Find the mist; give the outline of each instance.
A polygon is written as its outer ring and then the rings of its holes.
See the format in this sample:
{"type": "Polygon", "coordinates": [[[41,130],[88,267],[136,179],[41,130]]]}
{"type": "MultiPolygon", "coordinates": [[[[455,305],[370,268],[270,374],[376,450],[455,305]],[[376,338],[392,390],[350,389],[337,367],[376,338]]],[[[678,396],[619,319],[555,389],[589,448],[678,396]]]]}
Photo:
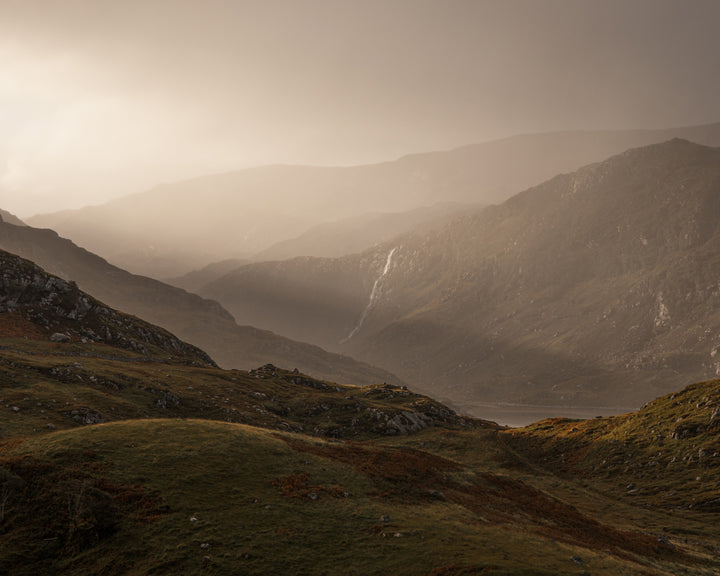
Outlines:
{"type": "Polygon", "coordinates": [[[0,205],[22,217],[103,202],[169,182],[265,164],[353,165],[391,160],[412,152],[443,150],[517,134],[549,131],[673,127],[715,122],[720,116],[720,80],[717,75],[720,42],[715,29],[720,7],[716,1],[532,1],[492,2],[463,0],[321,1],[167,2],[78,2],[2,2],[0,17],[0,205]]]}

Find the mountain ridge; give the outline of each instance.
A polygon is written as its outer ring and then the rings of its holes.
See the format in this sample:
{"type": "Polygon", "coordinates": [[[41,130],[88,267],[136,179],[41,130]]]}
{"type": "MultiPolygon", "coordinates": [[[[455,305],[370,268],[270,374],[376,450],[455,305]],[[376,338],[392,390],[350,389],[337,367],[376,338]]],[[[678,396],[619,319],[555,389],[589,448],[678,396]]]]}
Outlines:
{"type": "Polygon", "coordinates": [[[212,262],[232,258],[245,258],[273,244],[300,235],[315,225],[374,210],[403,211],[435,203],[440,194],[447,201],[486,204],[501,201],[556,174],[571,171],[631,147],[667,139],[674,135],[689,135],[703,143],[720,145],[720,123],[706,126],[652,131],[572,132],[523,135],[443,152],[407,156],[391,162],[349,167],[267,166],[167,184],[101,205],[54,215],[39,215],[27,220],[30,225],[55,229],[64,236],[129,270],[161,278],[176,277],[212,262]]]}

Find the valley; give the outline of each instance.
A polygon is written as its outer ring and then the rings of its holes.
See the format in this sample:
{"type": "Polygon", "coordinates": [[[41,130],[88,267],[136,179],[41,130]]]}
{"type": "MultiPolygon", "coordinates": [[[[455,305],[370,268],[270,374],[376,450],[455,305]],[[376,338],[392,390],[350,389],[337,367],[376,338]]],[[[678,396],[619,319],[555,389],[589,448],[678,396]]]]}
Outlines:
{"type": "Polygon", "coordinates": [[[0,1],[0,576],[717,576],[720,572],[720,255],[720,3],[716,0],[512,0],[288,0],[0,1]]]}

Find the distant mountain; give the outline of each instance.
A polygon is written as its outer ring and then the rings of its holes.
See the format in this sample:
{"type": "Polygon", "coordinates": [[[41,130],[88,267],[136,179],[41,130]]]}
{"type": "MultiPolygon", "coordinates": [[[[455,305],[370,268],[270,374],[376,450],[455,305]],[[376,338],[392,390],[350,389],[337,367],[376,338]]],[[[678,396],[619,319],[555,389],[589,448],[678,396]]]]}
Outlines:
{"type": "Polygon", "coordinates": [[[0,220],[19,226],[24,226],[27,225],[10,212],[0,209],[0,220]]]}
{"type": "Polygon", "coordinates": [[[246,264],[249,263],[249,260],[233,259],[229,259],[209,264],[198,270],[195,270],[180,277],[164,280],[169,284],[182,288],[190,292],[195,292],[205,285],[246,264]]]}
{"type": "Polygon", "coordinates": [[[541,405],[632,406],[689,383],[719,374],[720,322],[720,150],[676,140],[632,150],[533,187],[503,203],[455,220],[439,230],[406,236],[359,255],[336,259],[302,259],[246,266],[208,285],[199,293],[220,299],[242,323],[251,314],[256,325],[303,337],[386,368],[432,394],[466,406],[482,400],[541,405]],[[281,318],[295,316],[295,328],[281,318]]]}
{"type": "Polygon", "coordinates": [[[440,226],[445,220],[461,212],[478,208],[478,205],[472,205],[446,202],[403,212],[388,213],[374,212],[317,225],[296,238],[281,241],[253,256],[253,260],[258,262],[284,260],[300,256],[329,257],[338,257],[361,252],[400,235],[419,228],[440,226]]]}
{"type": "Polygon", "coordinates": [[[252,263],[241,267],[199,289],[198,294],[224,302],[224,306],[243,324],[257,325],[294,339],[309,342],[339,350],[340,342],[353,328],[367,303],[374,279],[382,265],[376,250],[360,255],[347,256],[340,259],[300,257],[285,261],[252,263]]]}
{"type": "MultiPolygon", "coordinates": [[[[303,234],[290,240],[284,240],[253,256],[251,260],[230,259],[208,265],[180,277],[166,280],[170,284],[196,293],[207,285],[253,261],[264,262],[283,260],[301,256],[311,256],[338,257],[348,254],[358,253],[411,230],[424,230],[439,226],[448,219],[459,212],[478,207],[453,203],[443,203],[402,213],[371,213],[334,222],[317,225],[303,234]]],[[[296,320],[287,317],[283,325],[292,325],[296,320]]],[[[264,290],[268,287],[258,287],[259,292],[264,290]]]]}
{"type": "Polygon", "coordinates": [[[524,189],[546,179],[634,147],[681,137],[708,145],[720,145],[720,124],[667,130],[600,132],[570,132],[522,135],[447,151],[407,156],[393,162],[351,167],[268,166],[170,184],[98,206],[28,218],[29,225],[51,228],[125,269],[157,278],[172,278],[228,258],[244,258],[262,251],[279,242],[299,236],[318,224],[340,220],[370,212],[402,212],[444,201],[484,204],[499,202],[524,189]]]}
{"type": "Polygon", "coordinates": [[[103,259],[58,236],[54,231],[15,226],[4,222],[0,224],[0,248],[29,259],[61,278],[75,281],[80,288],[113,307],[135,315],[162,327],[208,352],[216,362],[225,367],[247,369],[269,363],[299,369],[320,378],[352,384],[370,384],[379,382],[400,383],[397,378],[385,371],[377,369],[348,357],[329,353],[319,347],[294,341],[248,326],[238,326],[231,315],[217,303],[149,278],[134,275],[111,265],[103,259]]]}

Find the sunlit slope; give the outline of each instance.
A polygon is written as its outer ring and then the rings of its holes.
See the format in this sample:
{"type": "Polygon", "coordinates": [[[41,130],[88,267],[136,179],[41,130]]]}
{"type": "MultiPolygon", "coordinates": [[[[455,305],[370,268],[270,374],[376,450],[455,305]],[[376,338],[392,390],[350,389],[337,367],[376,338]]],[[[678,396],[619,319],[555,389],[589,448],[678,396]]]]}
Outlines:
{"type": "Polygon", "coordinates": [[[637,412],[622,416],[584,421],[554,419],[542,421],[512,433],[512,445],[537,464],[549,470],[588,479],[608,493],[639,505],[670,510],[694,510],[706,513],[709,518],[720,513],[720,493],[717,486],[720,481],[720,381],[714,380],[693,385],[650,402],[637,412]]]}

